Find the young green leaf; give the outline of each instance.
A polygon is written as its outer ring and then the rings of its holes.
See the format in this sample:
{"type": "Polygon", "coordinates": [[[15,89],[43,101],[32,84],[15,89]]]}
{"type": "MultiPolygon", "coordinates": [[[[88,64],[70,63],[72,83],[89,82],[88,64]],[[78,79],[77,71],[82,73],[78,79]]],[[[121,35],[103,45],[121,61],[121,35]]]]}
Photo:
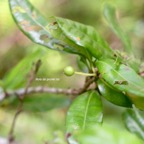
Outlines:
{"type": "Polygon", "coordinates": [[[112,29],[115,33],[121,40],[124,45],[125,49],[125,50],[128,54],[132,53],[132,49],[130,41],[128,37],[122,30],[117,21],[116,16],[115,8],[107,4],[106,6],[105,4],[104,11],[104,15],[105,17],[112,29]]]}
{"type": "Polygon", "coordinates": [[[70,53],[73,53],[82,55],[88,58],[90,58],[90,56],[86,50],[85,49],[85,48],[78,46],[66,37],[56,23],[54,18],[50,18],[47,20],[40,14],[38,10],[35,9],[31,3],[27,0],[9,0],[9,2],[11,13],[16,23],[24,34],[30,39],[34,42],[43,46],[48,47],[48,48],[62,51],[66,51],[70,53]]]}
{"type": "Polygon", "coordinates": [[[88,52],[93,56],[97,58],[104,57],[113,57],[113,52],[111,48],[108,45],[105,40],[102,39],[93,27],[89,26],[76,22],[70,20],[57,17],[56,18],[57,24],[58,24],[60,28],[67,37],[75,43],[80,46],[87,49],[88,52]]]}
{"type": "Polygon", "coordinates": [[[132,105],[131,101],[129,100],[127,96],[123,94],[123,93],[116,90],[111,86],[108,84],[103,80],[98,80],[98,88],[102,96],[112,103],[119,106],[127,107],[131,107],[132,105]]]}
{"type": "Polygon", "coordinates": [[[95,124],[97,123],[101,123],[102,121],[103,114],[102,113],[102,105],[101,100],[98,93],[95,91],[89,91],[77,97],[71,105],[67,113],[66,122],[66,128],[67,132],[72,132],[76,130],[83,130],[91,127],[95,124]]]}
{"type": "Polygon", "coordinates": [[[87,73],[88,73],[88,71],[90,68],[89,64],[87,60],[81,57],[77,57],[77,61],[76,61],[79,69],[84,72],[87,73]]]}
{"type": "Polygon", "coordinates": [[[137,108],[144,109],[144,82],[143,78],[138,75],[133,69],[123,64],[115,64],[115,61],[111,59],[101,59],[103,60],[98,60],[96,63],[96,65],[100,73],[102,78],[109,84],[118,90],[119,90],[127,95],[131,101],[135,104],[137,108]],[[127,81],[127,84],[119,84],[115,82],[118,81],[127,81]]]}
{"type": "Polygon", "coordinates": [[[33,64],[34,63],[38,61],[39,59],[44,57],[45,53],[43,53],[43,51],[38,49],[38,50],[31,54],[30,54],[20,61],[10,72],[6,74],[3,80],[3,84],[6,89],[16,89],[22,87],[24,87],[26,85],[28,77],[28,74],[32,68],[33,64]]]}
{"type": "Polygon", "coordinates": [[[115,57],[117,62],[119,62],[123,63],[127,65],[133,69],[138,73],[140,68],[141,62],[141,61],[133,56],[129,55],[128,53],[117,50],[115,52],[115,57]]]}
{"type": "Polygon", "coordinates": [[[125,111],[123,115],[123,118],[125,125],[129,131],[135,134],[144,141],[144,113],[143,111],[139,111],[135,109],[136,110],[129,109],[125,111]]]}

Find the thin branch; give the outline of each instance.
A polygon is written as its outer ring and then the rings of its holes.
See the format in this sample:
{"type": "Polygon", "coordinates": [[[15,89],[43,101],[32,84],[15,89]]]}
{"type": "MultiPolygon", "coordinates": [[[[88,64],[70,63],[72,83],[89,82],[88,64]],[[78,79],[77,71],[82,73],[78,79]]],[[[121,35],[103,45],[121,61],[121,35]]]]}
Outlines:
{"type": "Polygon", "coordinates": [[[25,95],[39,93],[49,93],[58,94],[71,95],[75,96],[80,94],[86,91],[87,91],[87,90],[92,83],[94,82],[95,78],[96,77],[91,77],[85,84],[83,88],[75,89],[68,89],[56,88],[52,88],[40,86],[34,87],[28,87],[26,92],[25,89],[26,88],[21,88],[17,90],[9,91],[7,91],[5,97],[3,93],[1,97],[0,95],[2,101],[3,99],[13,95],[19,96],[17,97],[21,98],[21,96],[25,94],[25,95]]]}
{"type": "MultiPolygon", "coordinates": [[[[14,93],[15,94],[18,96],[19,100],[19,104],[16,112],[13,119],[12,124],[10,129],[8,138],[9,140],[9,144],[13,143],[14,141],[14,137],[13,133],[14,135],[14,130],[16,123],[17,118],[22,111],[23,105],[23,100],[25,96],[27,93],[29,87],[35,78],[36,74],[37,73],[39,68],[41,64],[41,62],[39,59],[33,66],[30,72],[29,71],[29,76],[27,84],[25,88],[23,88],[23,93],[18,93],[20,94],[14,93]]],[[[6,92],[6,96],[10,96],[8,92],[6,92]]]]}
{"type": "Polygon", "coordinates": [[[13,95],[17,96],[19,100],[19,104],[16,112],[13,119],[11,127],[9,133],[9,144],[13,143],[14,141],[14,134],[13,136],[14,130],[16,123],[17,118],[22,111],[23,103],[23,101],[26,95],[34,93],[51,93],[60,94],[71,95],[76,96],[88,90],[89,86],[93,83],[96,78],[97,77],[87,77],[84,85],[83,88],[75,89],[69,89],[53,88],[39,86],[37,87],[30,87],[31,84],[35,78],[37,72],[41,64],[41,62],[39,59],[35,65],[34,69],[31,70],[29,74],[29,78],[27,84],[25,88],[21,88],[17,90],[9,91],[4,90],[6,91],[0,93],[0,101],[1,101],[8,97],[13,95]]]}
{"type": "Polygon", "coordinates": [[[96,78],[94,77],[90,77],[86,82],[83,88],[80,89],[78,94],[80,94],[86,91],[89,87],[94,81],[96,78]]]}
{"type": "MultiPolygon", "coordinates": [[[[39,86],[37,87],[30,87],[27,89],[27,93],[25,94],[39,93],[51,93],[58,94],[73,95],[78,95],[79,94],[79,90],[73,89],[66,89],[56,88],[52,88],[39,86]]],[[[24,92],[23,89],[18,89],[20,90],[15,91],[15,94],[18,95],[22,94],[24,92]]]]}
{"type": "Polygon", "coordinates": [[[14,136],[13,135],[16,122],[17,118],[21,112],[22,110],[20,104],[19,107],[14,116],[11,127],[9,133],[9,143],[13,143],[14,139],[14,136]]]}
{"type": "Polygon", "coordinates": [[[21,88],[17,90],[8,91],[4,90],[6,91],[0,93],[0,101],[4,100],[4,99],[9,97],[13,95],[17,96],[19,99],[19,104],[16,112],[13,119],[9,134],[9,144],[13,143],[14,141],[14,134],[13,136],[14,130],[16,123],[17,118],[22,111],[23,104],[23,100],[26,95],[34,93],[51,93],[60,94],[76,96],[88,90],[89,86],[95,81],[96,77],[87,77],[84,85],[83,88],[75,89],[69,89],[53,88],[45,87],[41,86],[35,87],[30,87],[31,84],[35,77],[38,70],[39,65],[40,67],[40,62],[39,64],[38,62],[34,70],[29,73],[30,74],[29,77],[28,82],[26,88],[21,88]]]}
{"type": "Polygon", "coordinates": [[[25,94],[26,94],[28,89],[35,78],[38,71],[41,65],[41,60],[39,60],[35,63],[34,63],[32,68],[30,72],[29,73],[29,77],[24,93],[20,96],[25,96],[25,94]]]}
{"type": "Polygon", "coordinates": [[[41,86],[36,86],[38,87],[31,87],[27,88],[27,92],[25,94],[25,88],[21,88],[17,90],[7,92],[7,94],[5,98],[11,96],[11,95],[15,95],[19,97],[21,97],[21,95],[26,94],[24,95],[39,93],[52,93],[57,94],[72,95],[78,95],[80,92],[80,90],[72,89],[68,89],[54,88],[45,87],[41,86]]]}

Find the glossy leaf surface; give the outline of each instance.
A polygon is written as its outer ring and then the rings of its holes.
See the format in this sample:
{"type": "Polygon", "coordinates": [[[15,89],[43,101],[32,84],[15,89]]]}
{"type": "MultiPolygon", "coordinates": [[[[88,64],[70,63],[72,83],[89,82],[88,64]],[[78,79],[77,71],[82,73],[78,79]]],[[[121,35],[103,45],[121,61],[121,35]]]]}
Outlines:
{"type": "Polygon", "coordinates": [[[123,93],[116,90],[111,86],[106,83],[105,81],[101,80],[99,80],[98,83],[98,88],[102,96],[112,103],[119,106],[127,107],[131,107],[132,105],[131,101],[129,100],[127,96],[123,94],[123,93]]]}
{"type": "Polygon", "coordinates": [[[67,132],[73,132],[75,130],[83,130],[91,127],[95,124],[97,123],[101,123],[102,121],[103,114],[102,113],[102,105],[101,100],[98,93],[95,91],[89,91],[79,96],[74,100],[69,109],[67,113],[66,122],[66,126],[67,132]]]}
{"type": "Polygon", "coordinates": [[[108,5],[105,5],[104,11],[104,15],[105,17],[112,29],[115,33],[121,40],[125,47],[125,51],[129,53],[130,54],[132,52],[131,45],[130,41],[128,37],[123,31],[119,25],[116,17],[116,13],[115,8],[107,4],[108,5]]]}
{"type": "Polygon", "coordinates": [[[63,33],[59,28],[55,21],[55,18],[50,18],[47,20],[36,10],[28,0],[9,0],[9,3],[12,15],[15,21],[23,33],[34,42],[43,46],[53,49],[62,51],[66,51],[72,53],[80,54],[88,57],[87,52],[84,48],[80,48],[82,47],[76,45],[70,40],[63,35],[63,33]]]}
{"type": "Polygon", "coordinates": [[[143,78],[140,77],[134,70],[127,66],[123,64],[116,63],[114,60],[110,59],[105,59],[97,61],[96,65],[100,73],[102,78],[109,84],[111,85],[118,90],[125,93],[136,106],[137,107],[141,109],[144,109],[144,82],[143,78]],[[123,83],[124,82],[126,83],[123,83]]]}
{"type": "Polygon", "coordinates": [[[66,36],[75,43],[80,46],[87,49],[88,53],[89,51],[91,55],[97,58],[104,57],[109,56],[107,57],[111,57],[113,56],[113,52],[111,48],[108,45],[105,40],[102,39],[93,27],[89,26],[87,26],[83,24],[66,19],[61,18],[57,17],[56,16],[56,20],[59,26],[66,36]]]}
{"type": "Polygon", "coordinates": [[[135,134],[140,138],[143,140],[144,140],[144,112],[142,111],[135,110],[129,109],[125,111],[123,115],[123,117],[125,125],[129,131],[135,134]]]}

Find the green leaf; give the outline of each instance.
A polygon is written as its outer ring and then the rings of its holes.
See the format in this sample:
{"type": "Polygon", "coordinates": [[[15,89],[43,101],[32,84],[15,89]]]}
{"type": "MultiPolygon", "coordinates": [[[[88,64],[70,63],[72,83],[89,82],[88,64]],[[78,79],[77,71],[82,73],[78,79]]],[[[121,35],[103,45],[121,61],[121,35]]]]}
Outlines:
{"type": "Polygon", "coordinates": [[[76,22],[70,20],[57,17],[56,16],[56,20],[60,28],[67,37],[75,43],[80,46],[87,50],[91,55],[97,58],[104,57],[113,57],[113,52],[111,48],[108,45],[105,40],[102,39],[93,27],[89,26],[76,22]]]}
{"type": "Polygon", "coordinates": [[[109,84],[118,90],[124,93],[128,96],[131,101],[135,104],[137,108],[144,109],[144,82],[143,78],[138,75],[133,69],[123,64],[117,63],[115,63],[115,61],[111,59],[104,59],[96,62],[96,67],[97,65],[98,70],[100,73],[102,78],[109,84]],[[125,82],[127,83],[122,83],[125,82]]]}
{"type": "Polygon", "coordinates": [[[93,126],[93,128],[88,130],[82,131],[84,132],[78,133],[75,137],[75,138],[78,142],[78,144],[107,144],[105,143],[112,144],[142,144],[141,140],[138,139],[138,138],[131,134],[125,131],[126,130],[118,129],[117,127],[111,126],[108,124],[110,123],[106,124],[104,123],[102,126],[100,125],[93,126]]]}
{"type": "Polygon", "coordinates": [[[76,61],[78,66],[78,68],[82,71],[86,73],[89,73],[87,72],[91,69],[87,60],[82,58],[83,57],[77,57],[77,59],[76,60],[78,61],[76,61]]]}
{"type": "Polygon", "coordinates": [[[125,49],[125,51],[129,54],[133,53],[132,52],[132,49],[130,41],[127,35],[125,35],[127,34],[123,32],[117,21],[116,17],[116,13],[115,8],[107,4],[106,6],[105,4],[104,11],[104,15],[110,26],[115,33],[121,40],[124,45],[125,49]]]}
{"type": "Polygon", "coordinates": [[[31,69],[32,69],[33,63],[37,62],[40,58],[43,58],[45,54],[44,51],[38,49],[38,50],[31,54],[30,54],[20,61],[10,72],[6,74],[3,80],[3,84],[6,89],[16,89],[22,87],[24,87],[26,84],[28,79],[28,75],[31,69]]]}
{"type": "Polygon", "coordinates": [[[102,113],[102,105],[101,100],[98,93],[95,91],[89,91],[77,97],[71,105],[67,113],[66,122],[66,128],[67,132],[72,132],[76,130],[83,130],[91,127],[95,124],[97,123],[101,123],[102,121],[103,114],[102,113]]]}
{"type": "Polygon", "coordinates": [[[117,59],[118,60],[123,63],[124,63],[129,66],[133,69],[138,73],[139,73],[141,62],[141,60],[132,56],[131,56],[128,54],[124,52],[122,52],[117,50],[116,52],[115,50],[115,54],[117,59]]]}
{"type": "Polygon", "coordinates": [[[144,113],[143,111],[139,111],[135,109],[136,110],[129,109],[125,111],[123,115],[123,118],[125,125],[130,132],[135,134],[144,141],[144,113]]]}
{"type": "Polygon", "coordinates": [[[34,42],[43,46],[48,47],[48,48],[62,51],[66,51],[70,53],[74,53],[79,54],[84,56],[89,57],[89,55],[85,49],[80,47],[80,46],[75,45],[73,42],[63,35],[63,32],[59,28],[56,22],[55,23],[55,18],[52,18],[52,17],[47,20],[40,14],[38,10],[36,10],[28,0],[9,0],[10,9],[13,17],[16,23],[24,34],[30,39],[34,42]]]}
{"type": "MultiPolygon", "coordinates": [[[[44,94],[32,94],[28,96],[25,97],[23,101],[23,108],[22,106],[23,111],[32,112],[43,112],[56,108],[63,108],[69,105],[69,99],[61,95],[50,94],[46,94],[46,93],[44,94]]],[[[15,97],[7,107],[8,108],[12,109],[17,108],[18,104],[19,106],[19,102],[18,98],[15,97]]]]}
{"type": "Polygon", "coordinates": [[[131,107],[132,105],[131,101],[129,100],[127,96],[123,94],[123,93],[116,90],[110,85],[108,84],[103,80],[99,80],[98,83],[98,88],[102,96],[112,103],[119,106],[127,107],[131,107]]]}

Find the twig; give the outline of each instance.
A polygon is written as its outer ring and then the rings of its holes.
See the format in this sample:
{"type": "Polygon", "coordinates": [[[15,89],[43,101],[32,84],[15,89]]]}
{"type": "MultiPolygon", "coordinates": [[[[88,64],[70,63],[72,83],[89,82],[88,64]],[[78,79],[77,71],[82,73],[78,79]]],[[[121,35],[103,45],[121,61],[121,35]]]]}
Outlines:
{"type": "Polygon", "coordinates": [[[94,77],[90,77],[86,82],[83,88],[79,90],[79,93],[77,94],[80,94],[86,91],[89,87],[94,81],[96,78],[94,77]]]}
{"type": "MultiPolygon", "coordinates": [[[[38,93],[51,93],[60,94],[71,95],[75,95],[79,94],[79,90],[73,89],[66,89],[56,88],[52,88],[39,86],[37,87],[30,87],[27,89],[27,93],[25,94],[38,93]]],[[[24,89],[22,88],[23,89],[19,89],[10,93],[9,93],[6,95],[10,94],[8,95],[17,94],[15,95],[19,96],[24,93],[24,89]]]]}
{"type": "Polygon", "coordinates": [[[35,78],[36,75],[38,71],[41,64],[41,60],[39,60],[35,63],[37,64],[34,64],[34,68],[30,71],[29,76],[29,78],[24,92],[22,95],[25,96],[25,94],[26,94],[29,87],[35,78]]]}
{"type": "MultiPolygon", "coordinates": [[[[34,69],[33,67],[29,73],[29,78],[27,83],[26,88],[23,89],[23,93],[18,93],[20,94],[16,93],[13,94],[16,94],[18,96],[19,100],[19,104],[16,112],[13,119],[11,127],[9,133],[9,137],[8,141],[9,139],[9,144],[13,143],[14,141],[14,134],[13,136],[14,130],[16,123],[17,118],[22,111],[23,104],[23,100],[25,96],[27,93],[29,87],[35,78],[36,74],[37,73],[39,68],[41,64],[41,62],[39,59],[36,63],[35,65],[34,63],[34,69]]],[[[6,92],[6,96],[10,96],[9,93],[6,92]]]]}
{"type": "Polygon", "coordinates": [[[14,136],[13,135],[16,122],[18,116],[21,112],[22,110],[20,104],[19,107],[17,111],[14,116],[13,120],[9,133],[9,143],[12,143],[14,140],[14,136]]]}
{"type": "Polygon", "coordinates": [[[22,95],[26,95],[34,93],[49,93],[60,94],[69,95],[73,95],[75,96],[80,94],[86,91],[87,91],[87,90],[92,83],[94,82],[95,78],[96,77],[93,77],[89,79],[85,84],[83,88],[75,89],[69,89],[53,88],[45,87],[41,86],[35,87],[28,87],[26,92],[25,89],[26,88],[21,88],[17,90],[10,91],[8,92],[7,90],[6,95],[6,97],[4,98],[11,96],[11,95],[15,95],[19,97],[20,99],[22,95]]]}
{"type": "Polygon", "coordinates": [[[37,72],[40,66],[41,62],[42,61],[37,61],[36,65],[35,63],[35,68],[30,71],[29,76],[28,82],[26,86],[26,88],[21,88],[17,90],[10,91],[6,91],[6,90],[2,93],[1,91],[0,96],[0,101],[1,101],[10,96],[14,95],[18,97],[19,99],[19,104],[16,112],[14,116],[12,124],[10,129],[9,136],[9,144],[12,144],[10,143],[14,142],[14,135],[13,135],[16,122],[17,118],[22,111],[24,97],[29,94],[36,93],[51,93],[60,94],[71,95],[76,96],[88,90],[89,86],[93,83],[96,78],[97,77],[88,77],[83,87],[84,88],[74,89],[69,89],[53,88],[39,86],[37,87],[30,87],[31,84],[35,78],[37,72]]]}

